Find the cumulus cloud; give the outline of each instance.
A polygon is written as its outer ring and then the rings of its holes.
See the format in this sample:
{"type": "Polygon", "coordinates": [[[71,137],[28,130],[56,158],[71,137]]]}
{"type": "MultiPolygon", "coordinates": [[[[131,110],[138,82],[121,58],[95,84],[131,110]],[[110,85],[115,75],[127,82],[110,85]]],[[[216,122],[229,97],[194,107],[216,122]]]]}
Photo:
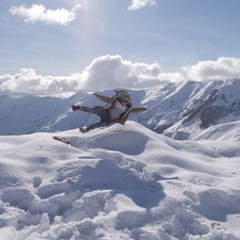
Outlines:
{"type": "Polygon", "coordinates": [[[184,67],[184,71],[187,72],[188,79],[192,79],[198,81],[219,80],[221,80],[233,78],[239,78],[240,76],[240,59],[234,58],[221,57],[214,61],[201,61],[195,65],[188,67],[184,67]]]}
{"type": "MultiPolygon", "coordinates": [[[[94,59],[91,64],[79,73],[75,73],[69,76],[42,76],[37,74],[34,69],[23,69],[18,73],[14,75],[7,74],[0,77],[0,94],[7,94],[11,95],[16,94],[53,95],[57,94],[72,93],[79,91],[95,91],[118,88],[137,89],[143,88],[156,87],[166,83],[167,82],[172,82],[187,81],[182,72],[168,73],[164,72],[157,63],[150,64],[142,63],[133,63],[130,61],[125,60],[120,56],[112,56],[108,55],[94,59]]],[[[192,66],[184,68],[187,79],[200,81],[213,80],[221,80],[240,77],[240,59],[222,57],[214,61],[202,61],[192,66]]]]}
{"type": "Polygon", "coordinates": [[[92,63],[81,73],[75,73],[70,76],[42,76],[37,74],[34,69],[23,69],[18,73],[14,75],[8,74],[0,77],[0,93],[11,94],[24,94],[47,95],[69,92],[84,91],[93,91],[117,88],[144,88],[157,86],[166,81],[177,81],[184,80],[184,76],[179,73],[164,73],[158,64],[154,63],[150,65],[143,63],[133,63],[129,61],[123,60],[121,56],[110,56],[108,55],[94,59],[92,63]]]}
{"type": "Polygon", "coordinates": [[[24,68],[18,73],[14,75],[7,74],[7,75],[0,76],[0,93],[8,94],[12,95],[17,94],[25,95],[23,94],[44,95],[48,95],[62,93],[73,92],[77,90],[81,84],[81,74],[74,74],[71,76],[58,76],[60,77],[52,76],[45,76],[37,75],[34,69],[29,68],[29,69],[24,68]]]}
{"type": "Polygon", "coordinates": [[[128,10],[138,10],[147,6],[155,6],[156,4],[156,0],[131,0],[131,4],[129,5],[128,10]]]}
{"type": "Polygon", "coordinates": [[[156,63],[151,64],[151,65],[143,63],[133,63],[129,61],[123,60],[121,56],[111,56],[107,55],[102,57],[96,58],[85,71],[85,82],[84,89],[91,89],[93,88],[98,89],[106,89],[119,87],[126,88],[144,88],[149,87],[156,86],[160,84],[164,81],[173,81],[183,80],[183,76],[181,74],[171,73],[166,74],[161,70],[160,66],[156,63]]]}
{"type": "Polygon", "coordinates": [[[38,22],[43,22],[47,24],[52,24],[67,25],[73,21],[76,17],[76,15],[77,11],[81,8],[81,4],[77,4],[70,10],[68,10],[64,8],[54,10],[50,9],[46,9],[44,5],[40,5],[34,4],[29,8],[28,8],[23,5],[16,7],[14,6],[10,8],[10,13],[13,15],[18,15],[21,17],[23,17],[25,22],[29,22],[33,23],[38,22]]]}

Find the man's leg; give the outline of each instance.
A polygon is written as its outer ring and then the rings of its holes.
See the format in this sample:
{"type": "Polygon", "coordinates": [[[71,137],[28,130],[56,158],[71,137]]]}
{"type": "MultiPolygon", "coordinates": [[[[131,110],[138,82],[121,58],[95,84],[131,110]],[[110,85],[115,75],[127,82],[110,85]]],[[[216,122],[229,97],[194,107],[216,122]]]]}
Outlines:
{"type": "Polygon", "coordinates": [[[97,112],[98,114],[98,109],[96,108],[87,107],[83,106],[80,106],[79,110],[82,111],[96,114],[98,115],[97,112]]]}
{"type": "MultiPolygon", "coordinates": [[[[104,109],[97,109],[97,111],[92,112],[94,113],[100,117],[101,119],[100,121],[87,127],[88,128],[80,128],[79,130],[83,133],[87,132],[96,128],[103,127],[107,126],[107,125],[111,124],[112,121],[111,120],[110,114],[109,114],[108,110],[104,109]]],[[[84,109],[87,110],[88,112],[88,109],[84,109]]]]}
{"type": "Polygon", "coordinates": [[[93,124],[85,128],[81,127],[79,130],[83,133],[85,133],[96,128],[103,127],[104,127],[108,124],[106,122],[101,120],[100,122],[93,124]]]}

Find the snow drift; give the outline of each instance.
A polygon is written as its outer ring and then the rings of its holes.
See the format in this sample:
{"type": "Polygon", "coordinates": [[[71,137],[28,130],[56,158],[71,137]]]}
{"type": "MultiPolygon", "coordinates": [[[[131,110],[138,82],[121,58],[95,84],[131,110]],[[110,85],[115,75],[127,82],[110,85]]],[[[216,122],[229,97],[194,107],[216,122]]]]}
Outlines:
{"type": "Polygon", "coordinates": [[[0,157],[0,238],[13,240],[52,239],[85,240],[89,239],[162,240],[188,239],[192,240],[233,239],[240,240],[240,192],[239,161],[240,157],[239,142],[236,137],[214,141],[209,140],[197,141],[178,141],[159,135],[135,122],[129,121],[123,126],[116,124],[108,128],[97,129],[86,134],[82,134],[76,129],[59,133],[54,135],[64,136],[71,142],[71,146],[54,140],[51,133],[36,133],[18,136],[0,136],[0,157]]]}

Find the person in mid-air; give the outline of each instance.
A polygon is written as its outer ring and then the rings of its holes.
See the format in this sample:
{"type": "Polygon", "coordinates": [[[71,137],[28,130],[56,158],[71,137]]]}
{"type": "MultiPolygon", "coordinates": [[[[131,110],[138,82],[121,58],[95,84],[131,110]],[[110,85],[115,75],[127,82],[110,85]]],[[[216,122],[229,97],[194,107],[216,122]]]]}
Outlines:
{"type": "Polygon", "coordinates": [[[111,124],[118,123],[124,125],[130,113],[135,113],[140,112],[148,110],[144,107],[140,108],[133,108],[132,106],[132,102],[130,96],[127,91],[123,90],[116,90],[116,93],[112,98],[100,95],[96,93],[94,95],[104,102],[109,103],[105,106],[100,106],[88,107],[76,105],[71,106],[73,111],[79,110],[95,114],[99,116],[100,117],[100,121],[96,123],[86,127],[81,127],[79,130],[83,133],[85,133],[96,128],[103,127],[107,126],[111,124]]]}

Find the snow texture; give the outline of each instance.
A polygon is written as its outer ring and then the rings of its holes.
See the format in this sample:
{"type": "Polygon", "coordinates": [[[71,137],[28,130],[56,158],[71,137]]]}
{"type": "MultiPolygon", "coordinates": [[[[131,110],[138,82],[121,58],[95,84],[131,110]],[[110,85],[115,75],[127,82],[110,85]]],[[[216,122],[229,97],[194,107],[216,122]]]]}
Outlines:
{"type": "MultiPolygon", "coordinates": [[[[240,239],[240,176],[240,156],[239,141],[230,137],[226,140],[178,141],[158,134],[133,121],[128,121],[125,126],[116,124],[108,128],[97,129],[83,135],[76,129],[57,133],[70,141],[71,146],[52,139],[52,133],[36,133],[18,136],[0,136],[0,143],[1,158],[0,163],[0,238],[8,240],[57,239],[86,240],[91,239],[161,240],[186,239],[193,240],[232,239],[236,240],[240,239]]],[[[239,128],[240,122],[235,123],[235,129],[239,128]]],[[[221,133],[222,129],[220,125],[217,130],[221,133]]]]}

